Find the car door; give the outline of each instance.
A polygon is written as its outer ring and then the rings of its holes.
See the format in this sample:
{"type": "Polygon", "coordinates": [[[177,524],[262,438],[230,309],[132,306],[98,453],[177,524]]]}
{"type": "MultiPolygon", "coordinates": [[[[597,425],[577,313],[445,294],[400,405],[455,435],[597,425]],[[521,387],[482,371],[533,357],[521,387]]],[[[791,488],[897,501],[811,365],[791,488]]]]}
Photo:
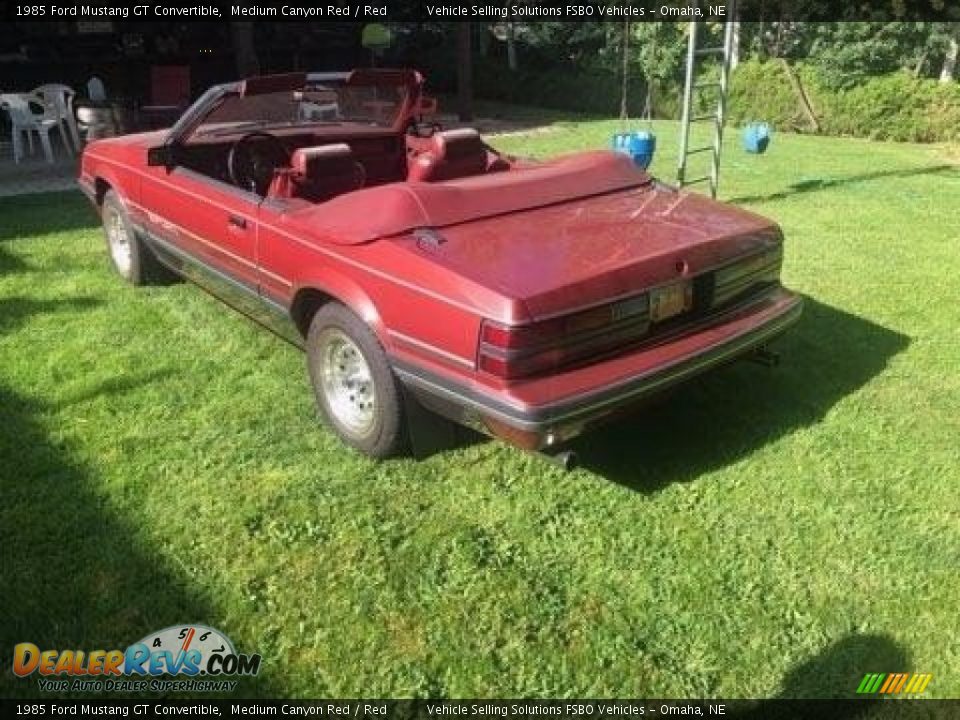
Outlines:
{"type": "Polygon", "coordinates": [[[259,196],[184,167],[166,168],[152,167],[142,183],[141,193],[146,229],[154,241],[171,246],[160,250],[168,250],[179,256],[180,261],[196,266],[190,269],[230,282],[255,295],[257,291],[256,246],[259,196]]]}
{"type": "Polygon", "coordinates": [[[265,199],[259,207],[260,221],[257,245],[257,257],[259,276],[259,290],[262,297],[266,300],[282,307],[288,307],[292,300],[294,284],[293,279],[297,273],[298,264],[302,262],[302,257],[290,238],[296,234],[297,228],[289,228],[288,201],[276,199],[265,199]]]}

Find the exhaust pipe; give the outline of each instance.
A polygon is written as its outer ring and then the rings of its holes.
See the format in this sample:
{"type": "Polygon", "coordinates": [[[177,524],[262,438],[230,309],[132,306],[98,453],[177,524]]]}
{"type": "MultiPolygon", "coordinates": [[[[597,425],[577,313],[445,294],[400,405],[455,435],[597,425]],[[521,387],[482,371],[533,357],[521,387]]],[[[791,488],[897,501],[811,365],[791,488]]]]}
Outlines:
{"type": "Polygon", "coordinates": [[[578,460],[577,454],[573,451],[566,450],[551,454],[543,452],[539,453],[542,457],[552,464],[558,467],[564,471],[570,471],[576,468],[578,460]]]}

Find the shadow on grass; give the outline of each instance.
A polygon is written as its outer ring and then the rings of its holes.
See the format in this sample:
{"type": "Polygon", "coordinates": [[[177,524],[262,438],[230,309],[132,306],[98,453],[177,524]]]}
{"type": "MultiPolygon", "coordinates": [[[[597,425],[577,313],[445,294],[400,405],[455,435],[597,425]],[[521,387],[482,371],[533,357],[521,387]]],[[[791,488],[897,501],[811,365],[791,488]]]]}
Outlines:
{"type": "Polygon", "coordinates": [[[50,406],[60,410],[95,400],[104,396],[113,395],[120,395],[168,378],[175,373],[169,369],[147,371],[141,374],[110,378],[95,386],[83,391],[75,393],[50,406]]]}
{"type": "Polygon", "coordinates": [[[790,670],[784,678],[778,698],[848,698],[856,696],[856,690],[866,673],[887,673],[912,671],[910,654],[889,636],[856,633],[844,637],[790,670]]]}
{"type": "Polygon", "coordinates": [[[0,242],[13,239],[23,239],[39,235],[45,235],[75,230],[97,228],[100,224],[97,214],[83,194],[77,190],[63,192],[35,194],[4,198],[0,198],[0,242]]]}
{"type": "Polygon", "coordinates": [[[766,720],[779,717],[804,718],[828,717],[849,719],[873,717],[879,707],[890,708],[890,703],[881,701],[875,696],[856,696],[856,690],[864,676],[869,673],[913,672],[909,653],[890,637],[879,635],[851,634],[832,644],[814,656],[792,668],[783,679],[780,692],[769,701],[760,701],[749,709],[730,715],[738,720],[766,720]],[[858,702],[839,705],[820,703],[784,704],[783,700],[808,699],[848,699],[857,698],[858,702]]]}
{"type": "Polygon", "coordinates": [[[957,173],[958,169],[955,165],[947,164],[893,170],[884,170],[843,177],[811,178],[793,183],[783,190],[767,194],[734,197],[726,201],[730,203],[760,203],[781,200],[799,194],[832,189],[837,187],[886,178],[905,178],[920,175],[929,175],[945,173],[957,173]]]}
{"type": "Polygon", "coordinates": [[[0,332],[8,332],[31,316],[38,314],[82,310],[98,306],[101,302],[96,298],[80,296],[76,297],[69,297],[57,300],[36,300],[31,298],[16,296],[0,299],[0,332]]]}
{"type": "Polygon", "coordinates": [[[0,244],[0,276],[7,275],[11,275],[28,271],[31,267],[19,257],[9,252],[0,244]]]}
{"type": "MultiPolygon", "coordinates": [[[[36,675],[21,680],[11,674],[12,647],[19,642],[31,642],[43,649],[123,649],[151,632],[173,625],[196,622],[223,627],[214,603],[146,544],[142,531],[119,516],[97,489],[88,471],[71,454],[63,442],[47,432],[40,418],[51,410],[0,385],[0,465],[7,469],[0,476],[0,565],[3,569],[3,581],[0,585],[0,606],[5,610],[0,636],[0,696],[37,697],[36,675]]],[[[241,679],[231,696],[274,696],[278,694],[263,677],[241,679]]],[[[258,651],[239,641],[238,651],[250,653],[258,651]]],[[[98,395],[123,389],[100,389],[98,395]]],[[[74,693],[88,698],[108,696],[74,693]]]]}
{"type": "Polygon", "coordinates": [[[802,319],[773,345],[782,355],[781,365],[772,369],[745,362],[735,363],[694,379],[633,414],[573,441],[569,447],[577,452],[582,467],[639,492],[656,492],[671,483],[689,481],[712,469],[724,466],[795,430],[818,423],[837,402],[856,391],[885,368],[891,359],[909,345],[909,338],[859,317],[807,298],[802,319]]]}

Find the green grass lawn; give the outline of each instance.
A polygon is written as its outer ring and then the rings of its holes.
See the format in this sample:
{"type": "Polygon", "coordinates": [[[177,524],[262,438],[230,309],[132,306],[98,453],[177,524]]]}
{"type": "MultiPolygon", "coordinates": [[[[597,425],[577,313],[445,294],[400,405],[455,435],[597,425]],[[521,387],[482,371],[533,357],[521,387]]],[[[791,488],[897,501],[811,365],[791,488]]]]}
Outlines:
{"type": "MultiPolygon", "coordinates": [[[[0,657],[2,694],[37,695],[35,682],[15,681],[8,672],[13,644],[28,640],[46,648],[120,648],[161,627],[192,621],[218,626],[244,651],[262,653],[265,667],[258,680],[241,682],[239,693],[296,696],[850,696],[865,672],[933,672],[927,696],[959,697],[960,479],[960,173],[946,148],[778,134],[764,157],[745,155],[731,132],[725,151],[721,197],[779,220],[787,235],[785,282],[809,298],[802,322],[777,344],[784,361],[776,370],[742,362],[696,380],[644,412],[575,442],[583,467],[569,474],[501,443],[480,440],[422,461],[372,462],[345,448],[316,419],[302,354],[189,284],[139,290],[123,285],[110,270],[95,215],[78,192],[0,200],[0,657]]],[[[614,122],[567,121],[496,141],[506,151],[543,156],[606,145],[614,122]]],[[[676,125],[658,122],[657,174],[673,178],[676,125]]]]}

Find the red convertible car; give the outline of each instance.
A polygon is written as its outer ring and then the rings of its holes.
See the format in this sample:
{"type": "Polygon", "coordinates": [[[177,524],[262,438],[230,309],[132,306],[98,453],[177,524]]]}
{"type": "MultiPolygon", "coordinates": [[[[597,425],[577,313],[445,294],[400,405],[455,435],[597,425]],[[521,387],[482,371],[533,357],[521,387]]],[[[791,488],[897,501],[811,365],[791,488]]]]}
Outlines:
{"type": "Polygon", "coordinates": [[[802,300],[779,284],[784,239],[776,224],[755,214],[659,183],[621,154],[593,150],[538,163],[502,155],[471,129],[444,130],[423,121],[422,77],[412,70],[376,70],[258,77],[212,87],[170,129],[95,141],[84,150],[79,183],[102,216],[109,253],[118,274],[135,285],[161,279],[166,272],[184,276],[306,349],[309,371],[320,410],[343,441],[372,456],[385,457],[412,443],[428,443],[445,417],[532,450],[550,450],[589,427],[635,404],[647,395],[729,360],[757,352],[799,317],[802,300]]]}

